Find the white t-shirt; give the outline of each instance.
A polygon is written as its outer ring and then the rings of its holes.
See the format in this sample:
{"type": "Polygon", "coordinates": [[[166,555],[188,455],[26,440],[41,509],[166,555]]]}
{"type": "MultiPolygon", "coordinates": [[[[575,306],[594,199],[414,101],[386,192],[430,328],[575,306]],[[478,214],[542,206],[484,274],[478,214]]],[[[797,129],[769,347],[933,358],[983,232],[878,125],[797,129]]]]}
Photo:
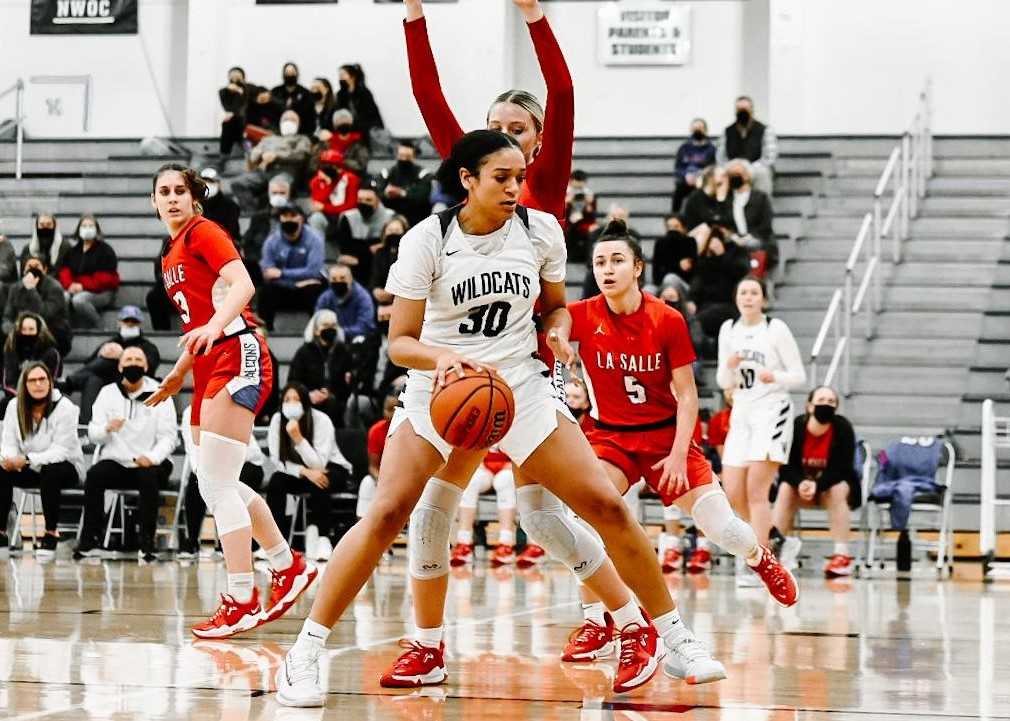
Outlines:
{"type": "Polygon", "coordinates": [[[452,219],[443,238],[439,216],[432,216],[417,224],[401,240],[398,258],[391,268],[385,288],[390,293],[407,299],[427,301],[420,342],[445,348],[503,369],[529,359],[537,346],[532,314],[534,304],[539,296],[541,278],[551,282],[564,282],[567,260],[563,231],[553,215],[530,209],[528,213],[529,227],[516,214],[499,230],[484,236],[470,236],[463,233],[456,218],[452,219]]]}
{"type": "Polygon", "coordinates": [[[805,370],[796,341],[787,325],[781,320],[764,317],[756,325],[746,325],[740,320],[726,320],[719,332],[717,382],[721,388],[734,388],[733,406],[770,397],[780,398],[788,395],[790,390],[804,385],[806,381],[805,370]],[[774,383],[762,383],[757,377],[762,368],[773,372],[775,379],[774,383]],[[728,360],[732,354],[739,354],[744,358],[736,369],[729,369],[728,360]]]}

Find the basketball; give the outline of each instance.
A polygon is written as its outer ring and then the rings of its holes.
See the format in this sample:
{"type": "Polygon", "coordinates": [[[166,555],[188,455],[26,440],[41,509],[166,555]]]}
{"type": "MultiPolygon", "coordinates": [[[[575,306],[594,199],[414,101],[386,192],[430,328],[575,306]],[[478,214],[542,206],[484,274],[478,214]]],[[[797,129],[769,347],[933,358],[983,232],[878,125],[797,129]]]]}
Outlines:
{"type": "Polygon", "coordinates": [[[500,441],[508,431],[514,419],[515,410],[513,394],[509,386],[491,370],[477,371],[466,368],[461,376],[454,373],[444,386],[435,390],[430,403],[430,412],[434,428],[444,440],[455,447],[468,450],[486,449],[500,441]]]}

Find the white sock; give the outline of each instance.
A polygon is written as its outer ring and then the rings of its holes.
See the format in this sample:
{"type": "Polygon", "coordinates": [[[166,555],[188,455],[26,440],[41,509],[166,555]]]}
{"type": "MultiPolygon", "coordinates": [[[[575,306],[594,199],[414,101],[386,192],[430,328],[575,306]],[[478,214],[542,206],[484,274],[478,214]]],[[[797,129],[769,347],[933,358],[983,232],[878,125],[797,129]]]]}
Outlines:
{"type": "Polygon", "coordinates": [[[443,626],[432,628],[425,628],[415,627],[415,632],[414,639],[421,645],[430,648],[439,648],[443,635],[443,626]]]}
{"type": "Polygon", "coordinates": [[[473,529],[467,530],[460,529],[457,533],[457,543],[460,544],[473,545],[473,529]]]}
{"type": "Polygon", "coordinates": [[[660,534],[659,541],[659,551],[661,554],[666,552],[669,548],[676,548],[679,544],[679,538],[675,535],[664,532],[660,534]]]}
{"type": "Polygon", "coordinates": [[[293,655],[304,656],[310,654],[317,654],[323,648],[330,633],[330,629],[323,625],[315,622],[308,618],[304,622],[303,626],[291,651],[293,655]]]}
{"type": "Polygon", "coordinates": [[[277,572],[291,567],[294,560],[290,548],[287,542],[283,541],[279,544],[269,549],[263,549],[267,556],[270,567],[277,572]]]}
{"type": "Polygon", "coordinates": [[[696,548],[699,550],[709,550],[709,543],[707,537],[698,535],[696,539],[696,548]]]}
{"type": "Polygon", "coordinates": [[[606,622],[604,617],[605,609],[603,602],[596,602],[594,603],[582,603],[583,616],[586,621],[592,621],[601,626],[605,626],[606,622]]]}
{"type": "Polygon", "coordinates": [[[617,629],[621,629],[630,624],[635,623],[643,626],[647,625],[644,617],[635,599],[631,599],[627,604],[620,608],[611,612],[617,629]]]}
{"type": "Polygon", "coordinates": [[[685,625],[682,621],[678,610],[675,609],[652,620],[659,634],[669,646],[674,641],[679,640],[685,633],[689,633],[685,625]]]}
{"type": "Polygon", "coordinates": [[[246,603],[251,600],[254,588],[254,575],[252,571],[248,573],[229,573],[227,576],[227,582],[228,594],[241,603],[246,603]]]}
{"type": "Polygon", "coordinates": [[[762,547],[759,543],[750,555],[745,558],[746,564],[751,567],[756,567],[759,565],[762,558],[762,547]]]}
{"type": "Polygon", "coordinates": [[[515,530],[500,530],[499,532],[498,541],[499,545],[515,546],[515,530]]]}
{"type": "Polygon", "coordinates": [[[841,542],[836,542],[834,545],[834,555],[840,555],[849,556],[849,547],[847,543],[841,542]]]}

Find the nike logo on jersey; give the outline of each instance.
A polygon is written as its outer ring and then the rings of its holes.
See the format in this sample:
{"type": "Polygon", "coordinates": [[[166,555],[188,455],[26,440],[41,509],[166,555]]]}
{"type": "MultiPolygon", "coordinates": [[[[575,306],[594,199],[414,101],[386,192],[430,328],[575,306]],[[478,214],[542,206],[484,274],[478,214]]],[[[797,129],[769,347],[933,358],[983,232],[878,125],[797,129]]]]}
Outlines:
{"type": "Polygon", "coordinates": [[[446,257],[451,256],[456,254],[461,251],[461,249],[457,249],[455,250],[446,252],[446,257]]]}

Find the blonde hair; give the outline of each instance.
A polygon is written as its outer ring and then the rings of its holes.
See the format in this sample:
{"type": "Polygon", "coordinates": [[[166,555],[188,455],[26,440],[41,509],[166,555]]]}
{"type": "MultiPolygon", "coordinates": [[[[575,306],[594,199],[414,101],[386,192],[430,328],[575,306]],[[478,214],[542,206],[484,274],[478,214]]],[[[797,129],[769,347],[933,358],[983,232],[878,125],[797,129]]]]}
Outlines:
{"type": "Polygon", "coordinates": [[[543,132],[544,124],[545,112],[543,107],[539,100],[531,93],[524,90],[512,89],[503,93],[496,97],[488,111],[488,118],[492,109],[497,105],[501,103],[510,103],[519,107],[531,115],[537,133],[543,132]]]}

